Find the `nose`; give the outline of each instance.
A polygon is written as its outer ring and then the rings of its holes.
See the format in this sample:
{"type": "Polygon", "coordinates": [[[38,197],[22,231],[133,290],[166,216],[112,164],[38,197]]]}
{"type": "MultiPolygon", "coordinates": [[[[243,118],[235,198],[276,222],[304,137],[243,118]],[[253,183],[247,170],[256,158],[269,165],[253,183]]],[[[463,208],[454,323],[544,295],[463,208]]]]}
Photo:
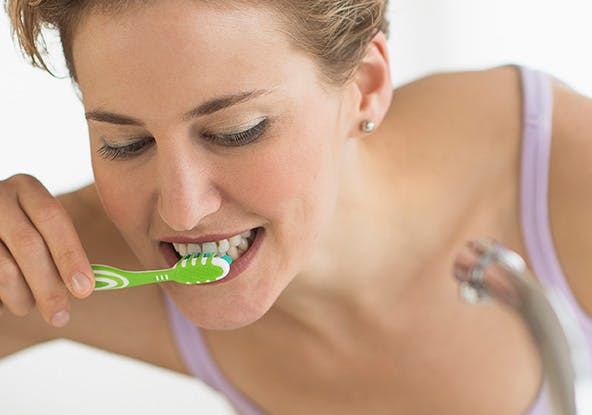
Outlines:
{"type": "Polygon", "coordinates": [[[159,162],[158,183],[158,212],[164,222],[174,231],[185,231],[193,229],[207,216],[219,210],[221,203],[221,196],[214,183],[214,172],[206,163],[202,163],[190,154],[177,153],[174,157],[161,158],[159,162]]]}

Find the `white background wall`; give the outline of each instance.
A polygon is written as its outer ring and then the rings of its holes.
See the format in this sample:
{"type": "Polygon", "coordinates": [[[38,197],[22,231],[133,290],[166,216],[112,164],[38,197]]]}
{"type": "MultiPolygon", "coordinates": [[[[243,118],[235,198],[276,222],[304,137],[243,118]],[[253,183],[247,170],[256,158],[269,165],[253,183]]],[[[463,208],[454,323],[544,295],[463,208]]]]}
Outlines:
{"type": "MultiPolygon", "coordinates": [[[[507,63],[520,63],[544,70],[562,79],[586,95],[592,96],[592,1],[584,0],[391,0],[392,31],[390,45],[394,84],[399,85],[433,71],[479,68],[507,63]]],[[[3,414],[79,414],[84,403],[84,413],[122,413],[122,408],[155,415],[167,407],[170,413],[205,413],[195,409],[199,404],[210,413],[226,413],[217,397],[206,398],[196,381],[70,343],[63,342],[39,347],[0,361],[0,398],[3,414]],[[113,395],[97,403],[98,391],[110,386],[113,395]],[[37,403],[31,406],[33,397],[37,403]]],[[[10,42],[7,19],[0,15],[0,180],[22,171],[35,175],[55,194],[71,190],[92,181],[89,152],[82,106],[73,93],[68,80],[54,79],[39,70],[32,69],[21,60],[10,42]]]]}
{"type": "MultiPolygon", "coordinates": [[[[592,1],[585,0],[391,0],[392,32],[390,43],[394,84],[398,85],[433,71],[485,67],[511,62],[525,64],[544,70],[564,80],[592,97],[592,1]]],[[[67,191],[92,181],[87,135],[82,106],[73,93],[68,79],[58,80],[25,64],[15,51],[9,39],[7,20],[2,13],[0,24],[0,180],[18,172],[34,173],[54,194],[67,191]]]]}

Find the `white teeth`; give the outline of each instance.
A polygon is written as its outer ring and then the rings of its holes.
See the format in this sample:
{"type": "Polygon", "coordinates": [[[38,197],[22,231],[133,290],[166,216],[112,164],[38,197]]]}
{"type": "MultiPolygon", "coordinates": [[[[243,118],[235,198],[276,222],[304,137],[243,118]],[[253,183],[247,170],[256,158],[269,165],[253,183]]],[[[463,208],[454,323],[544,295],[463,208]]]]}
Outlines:
{"type": "Polygon", "coordinates": [[[239,255],[238,251],[236,247],[232,247],[228,250],[227,255],[228,255],[234,260],[238,259],[239,255]]]}
{"type": "Polygon", "coordinates": [[[217,246],[215,242],[207,242],[203,244],[203,253],[206,254],[206,253],[215,254],[217,251],[217,246]]]}
{"type": "Polygon", "coordinates": [[[249,247],[251,243],[246,239],[253,236],[253,231],[247,231],[240,235],[236,235],[228,239],[224,239],[213,242],[206,242],[202,244],[188,243],[173,243],[174,249],[182,256],[198,253],[204,253],[217,255],[221,256],[226,255],[230,256],[234,260],[238,259],[249,247]]]}
{"type": "Polygon", "coordinates": [[[245,251],[246,251],[249,245],[248,246],[248,241],[245,239],[241,239],[241,240],[238,246],[237,247],[242,250],[245,251]]]}
{"type": "Polygon", "coordinates": [[[224,254],[230,249],[230,245],[228,239],[225,239],[218,242],[218,252],[223,255],[224,254]]]}
{"type": "Polygon", "coordinates": [[[229,239],[229,243],[231,247],[239,245],[242,239],[242,237],[241,235],[237,235],[235,236],[234,236],[229,239]]]}
{"type": "Polygon", "coordinates": [[[176,251],[182,256],[186,256],[187,254],[188,247],[187,244],[173,243],[173,245],[176,251]]]}
{"type": "Polygon", "coordinates": [[[200,253],[201,251],[201,246],[198,244],[187,244],[187,253],[200,253]]]}

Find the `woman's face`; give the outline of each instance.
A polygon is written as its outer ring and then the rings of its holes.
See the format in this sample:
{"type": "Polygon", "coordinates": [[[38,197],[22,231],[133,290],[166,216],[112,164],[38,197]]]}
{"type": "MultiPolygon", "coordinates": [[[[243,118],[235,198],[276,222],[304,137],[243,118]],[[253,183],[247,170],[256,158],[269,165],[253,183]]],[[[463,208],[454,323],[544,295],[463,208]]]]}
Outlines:
{"type": "Polygon", "coordinates": [[[87,115],[96,185],[106,211],[144,266],[152,268],[171,267],[176,260],[171,242],[217,242],[256,228],[256,239],[249,238],[247,252],[237,248],[231,276],[214,284],[188,286],[171,282],[160,285],[194,323],[207,328],[235,328],[251,323],[266,312],[289,282],[305,267],[309,253],[320,248],[317,242],[331,220],[338,188],[342,150],[349,132],[356,95],[350,87],[338,90],[322,87],[313,60],[291,47],[277,17],[265,9],[247,8],[221,10],[197,2],[169,1],[113,14],[91,14],[82,21],[73,40],[74,61],[87,115]]]}

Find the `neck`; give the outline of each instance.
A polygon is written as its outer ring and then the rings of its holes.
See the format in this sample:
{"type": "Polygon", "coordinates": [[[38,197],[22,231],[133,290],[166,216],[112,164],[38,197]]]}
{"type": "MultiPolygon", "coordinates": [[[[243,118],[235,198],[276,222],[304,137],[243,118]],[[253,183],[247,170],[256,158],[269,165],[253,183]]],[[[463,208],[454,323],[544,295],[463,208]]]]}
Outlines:
{"type": "MultiPolygon", "coordinates": [[[[417,239],[417,217],[424,217],[415,208],[408,212],[410,199],[407,191],[399,192],[397,188],[397,177],[405,177],[403,173],[393,175],[393,166],[383,166],[378,160],[370,143],[363,141],[352,141],[346,150],[335,213],[316,250],[303,270],[284,291],[275,306],[286,313],[302,314],[302,308],[309,310],[313,307],[340,309],[348,313],[354,310],[376,310],[382,305],[392,304],[393,298],[403,294],[423,265],[424,254],[420,252],[428,245],[417,239]],[[389,168],[389,173],[385,174],[384,168],[389,168]],[[385,176],[390,183],[385,183],[385,176]]],[[[382,138],[369,136],[369,140],[382,138]]]]}
{"type": "MultiPolygon", "coordinates": [[[[427,160],[420,166],[407,160],[419,160],[404,139],[396,141],[403,160],[396,160],[392,152],[374,145],[389,137],[369,137],[370,141],[354,142],[347,151],[336,211],[329,227],[307,265],[284,291],[274,306],[276,310],[300,320],[309,320],[319,314],[326,315],[329,322],[333,318],[346,318],[354,313],[359,320],[374,320],[381,315],[392,315],[394,304],[408,304],[411,292],[418,292],[434,283],[428,278],[439,265],[440,273],[444,262],[452,256],[476,218],[467,217],[465,213],[484,211],[476,206],[480,199],[477,194],[458,195],[454,198],[450,197],[450,184],[456,173],[449,177],[434,175],[432,169],[437,165],[427,160]],[[418,167],[427,170],[418,175],[418,167]]],[[[441,283],[450,283],[443,275],[441,283]]]]}

